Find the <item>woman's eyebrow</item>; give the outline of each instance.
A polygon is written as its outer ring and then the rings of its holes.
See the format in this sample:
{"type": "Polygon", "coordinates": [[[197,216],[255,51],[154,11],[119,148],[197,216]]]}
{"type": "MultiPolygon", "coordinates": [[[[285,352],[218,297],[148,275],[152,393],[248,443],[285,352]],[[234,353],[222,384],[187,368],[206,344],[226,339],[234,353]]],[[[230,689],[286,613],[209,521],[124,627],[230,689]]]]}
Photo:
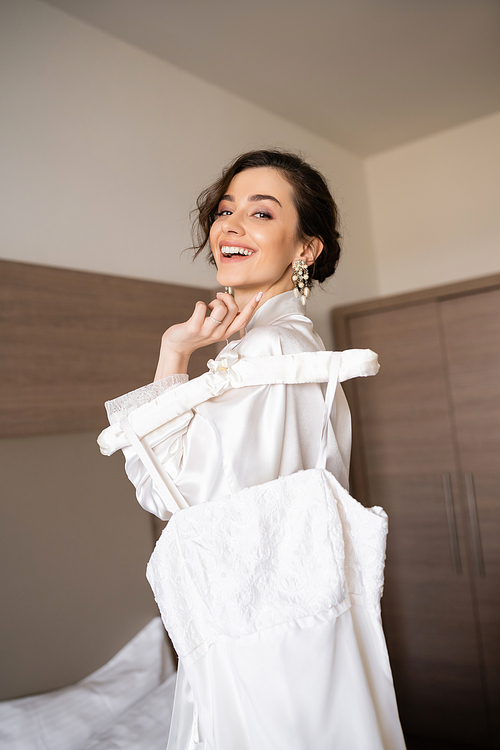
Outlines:
{"type": "Polygon", "coordinates": [[[249,197],[248,200],[250,202],[254,202],[264,200],[271,200],[276,202],[281,208],[281,204],[277,198],[273,196],[269,195],[260,194],[256,194],[249,197]]]}
{"type": "MultiPolygon", "coordinates": [[[[279,201],[276,197],[269,195],[260,194],[256,194],[248,197],[248,202],[254,202],[262,200],[270,200],[275,201],[281,208],[282,206],[279,201]]],[[[225,201],[234,202],[234,195],[226,194],[221,197],[220,201],[227,200],[225,201]]]]}

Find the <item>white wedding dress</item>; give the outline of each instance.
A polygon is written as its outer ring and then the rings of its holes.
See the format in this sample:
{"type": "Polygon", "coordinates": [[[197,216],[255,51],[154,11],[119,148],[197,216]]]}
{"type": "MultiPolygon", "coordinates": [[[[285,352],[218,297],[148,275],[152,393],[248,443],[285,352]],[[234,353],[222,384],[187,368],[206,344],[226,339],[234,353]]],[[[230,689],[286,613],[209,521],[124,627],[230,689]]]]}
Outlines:
{"type": "Polygon", "coordinates": [[[231,342],[209,366],[209,373],[188,383],[184,375],[147,386],[107,404],[111,425],[98,439],[103,454],[124,450],[127,471],[142,506],[162,518],[172,518],[156,546],[147,573],[164,620],[180,658],[168,750],[403,750],[404,746],[380,615],[387,520],[382,509],[361,507],[347,492],[351,432],[348,405],[337,381],[375,373],[378,368],[374,353],[356,350],[328,354],[292,291],[271,299],[256,312],[242,340],[231,342]]]}

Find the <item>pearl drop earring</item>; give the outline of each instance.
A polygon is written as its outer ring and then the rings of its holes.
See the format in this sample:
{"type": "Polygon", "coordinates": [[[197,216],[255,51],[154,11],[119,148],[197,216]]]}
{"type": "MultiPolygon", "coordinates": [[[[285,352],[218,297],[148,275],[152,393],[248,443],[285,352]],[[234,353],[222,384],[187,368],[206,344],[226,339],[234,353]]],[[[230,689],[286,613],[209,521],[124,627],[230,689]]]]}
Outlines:
{"type": "Polygon", "coordinates": [[[294,261],[292,265],[293,271],[292,280],[294,284],[294,293],[296,297],[301,299],[302,304],[305,305],[311,289],[312,281],[309,279],[308,266],[303,260],[299,259],[294,261]]]}

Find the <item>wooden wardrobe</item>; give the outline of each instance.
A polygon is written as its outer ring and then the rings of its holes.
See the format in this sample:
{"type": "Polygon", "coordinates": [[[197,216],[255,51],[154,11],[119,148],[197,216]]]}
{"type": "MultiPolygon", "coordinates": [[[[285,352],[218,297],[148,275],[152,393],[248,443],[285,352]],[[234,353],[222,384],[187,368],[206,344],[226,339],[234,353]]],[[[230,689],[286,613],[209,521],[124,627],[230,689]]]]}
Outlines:
{"type": "Polygon", "coordinates": [[[490,748],[500,747],[500,275],[340,308],[334,310],[335,348],[370,348],[378,353],[382,369],[376,377],[352,381],[345,387],[353,414],[352,493],[366,505],[381,505],[390,516],[383,618],[403,727],[407,734],[490,748]]]}

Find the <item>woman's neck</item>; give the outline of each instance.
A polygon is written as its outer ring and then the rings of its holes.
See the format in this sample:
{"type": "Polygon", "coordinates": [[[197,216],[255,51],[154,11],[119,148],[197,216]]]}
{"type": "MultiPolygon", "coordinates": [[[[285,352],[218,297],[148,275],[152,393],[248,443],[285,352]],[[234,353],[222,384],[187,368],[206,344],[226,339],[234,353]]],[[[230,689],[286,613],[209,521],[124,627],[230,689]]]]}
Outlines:
{"type": "Polygon", "coordinates": [[[262,306],[269,299],[282,293],[293,290],[293,284],[290,279],[280,279],[279,281],[267,289],[249,289],[244,287],[234,288],[234,298],[240,312],[245,306],[260,290],[264,293],[258,307],[262,306]]]}

